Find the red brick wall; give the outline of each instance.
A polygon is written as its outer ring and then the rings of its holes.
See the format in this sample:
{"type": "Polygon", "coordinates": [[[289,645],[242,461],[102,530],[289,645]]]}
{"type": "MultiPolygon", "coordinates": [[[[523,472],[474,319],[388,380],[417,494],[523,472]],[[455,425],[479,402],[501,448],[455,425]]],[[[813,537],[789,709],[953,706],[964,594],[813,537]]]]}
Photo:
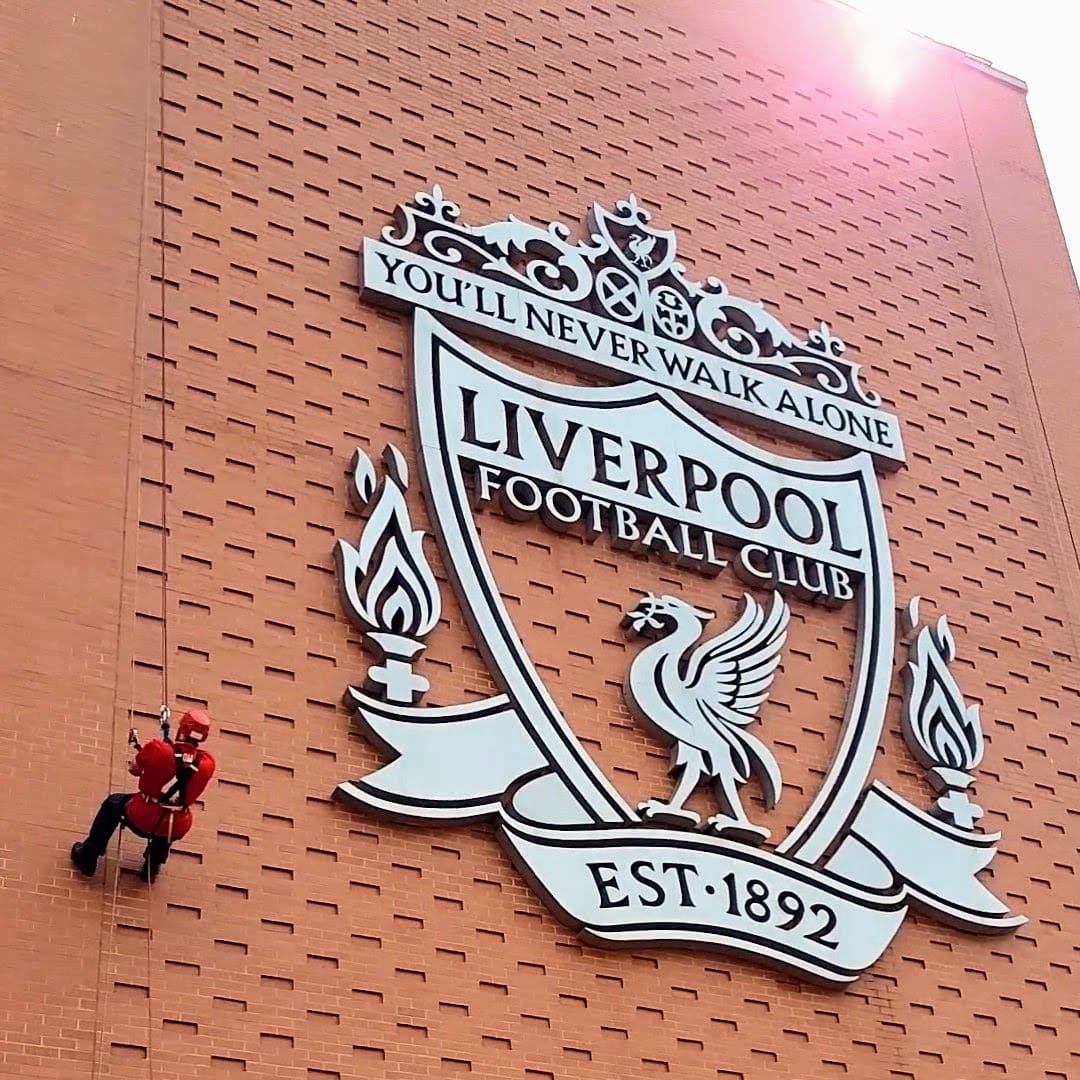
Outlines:
{"type": "Polygon", "coordinates": [[[74,880],[64,860],[74,832],[107,782],[111,754],[122,752],[114,725],[131,652],[123,630],[122,570],[133,558],[126,510],[136,477],[129,467],[137,336],[142,319],[140,253],[147,146],[146,122],[157,66],[148,53],[149,16],[138,2],[119,2],[92,16],[74,5],[19,3],[3,5],[0,15],[0,393],[3,422],[0,456],[0,589],[5,611],[0,624],[0,673],[5,715],[0,751],[0,918],[4,939],[0,984],[3,1014],[0,1076],[89,1077],[90,1041],[99,1014],[98,988],[106,983],[97,945],[103,924],[102,892],[74,880]]]}
{"type": "MultiPolygon", "coordinates": [[[[9,719],[3,755],[0,915],[5,935],[2,1077],[406,1077],[463,1073],[534,1080],[634,1077],[1064,1078],[1077,1072],[1076,731],[1077,563],[1062,503],[1077,510],[1076,379],[1065,369],[1080,317],[1020,91],[942,49],[914,44],[900,94],[878,100],[857,67],[857,20],[817,0],[665,4],[437,4],[407,0],[189,0],[92,12],[11,0],[1,14],[4,185],[0,191],[4,529],[2,666],[9,719]],[[346,507],[346,467],[353,447],[414,446],[405,367],[409,321],[358,302],[355,252],[400,202],[436,182],[462,204],[464,219],[582,220],[587,204],[636,193],[677,236],[693,275],[716,273],[796,327],[827,318],[903,422],[909,467],[882,480],[900,599],[919,593],[955,625],[964,692],[981,703],[989,744],[977,795],[1004,836],[991,887],[1031,921],[1012,937],[979,939],[912,916],[882,960],[847,991],[822,990],[719,953],[597,950],[579,943],[524,885],[486,827],[417,828],[375,821],[329,800],[333,787],[378,765],[338,701],[367,662],[337,603],[331,545],[360,527],[346,507]],[[172,703],[210,706],[221,769],[196,826],[150,893],[136,881],[133,840],[92,884],[72,876],[65,854],[106,789],[120,785],[129,706],[146,733],[161,700],[163,614],[172,703]],[[166,377],[168,578],[162,609],[161,355],[166,377]]],[[[581,733],[628,799],[661,792],[667,754],[630,721],[618,689],[631,655],[617,631],[618,614],[644,585],[731,610],[741,590],[491,516],[484,531],[524,636],[581,733]]],[[[853,642],[844,618],[797,605],[790,651],[767,717],[786,778],[781,829],[809,802],[839,722],[853,642]]],[[[493,684],[450,594],[427,655],[433,705],[490,692],[493,684]]],[[[927,792],[899,737],[897,696],[876,774],[920,800],[927,792]]],[[[555,364],[519,363],[567,379],[555,364]]]]}

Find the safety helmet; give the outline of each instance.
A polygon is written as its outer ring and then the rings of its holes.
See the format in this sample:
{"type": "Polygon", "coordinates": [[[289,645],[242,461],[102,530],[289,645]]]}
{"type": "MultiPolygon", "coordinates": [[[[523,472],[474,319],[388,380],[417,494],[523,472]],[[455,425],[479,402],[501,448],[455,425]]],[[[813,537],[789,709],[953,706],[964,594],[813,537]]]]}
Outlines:
{"type": "Polygon", "coordinates": [[[175,741],[179,742],[200,743],[208,737],[211,729],[211,718],[204,710],[188,710],[181,717],[176,734],[175,741]]]}

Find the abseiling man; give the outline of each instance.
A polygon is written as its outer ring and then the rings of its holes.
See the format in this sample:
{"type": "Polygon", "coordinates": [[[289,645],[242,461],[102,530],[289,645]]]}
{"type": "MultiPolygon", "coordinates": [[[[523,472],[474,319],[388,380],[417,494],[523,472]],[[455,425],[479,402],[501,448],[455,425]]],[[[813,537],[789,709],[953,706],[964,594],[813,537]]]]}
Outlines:
{"type": "Polygon", "coordinates": [[[148,841],[139,878],[150,883],[167,859],[171,843],[187,834],[194,822],[190,806],[200,797],[212,778],[215,768],[214,758],[200,746],[210,733],[211,719],[203,710],[189,710],[182,715],[174,741],[156,739],[138,748],[128,770],[140,779],[137,793],[112,793],[103,801],[86,838],[72,845],[71,861],[84,876],[92,877],[114,831],[121,823],[148,841]]]}

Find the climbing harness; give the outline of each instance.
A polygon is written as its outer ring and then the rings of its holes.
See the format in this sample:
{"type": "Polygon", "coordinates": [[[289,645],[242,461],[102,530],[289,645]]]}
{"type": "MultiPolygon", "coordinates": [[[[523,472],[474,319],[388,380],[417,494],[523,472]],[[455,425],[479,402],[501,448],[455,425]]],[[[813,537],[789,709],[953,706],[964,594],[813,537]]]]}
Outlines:
{"type": "MultiPolygon", "coordinates": [[[[121,821],[120,829],[127,828],[144,839],[159,838],[159,827],[167,819],[168,827],[165,839],[170,845],[173,837],[173,815],[190,809],[186,793],[188,781],[197,773],[203,752],[199,748],[192,752],[171,742],[171,713],[169,707],[163,704],[159,710],[162,740],[174,747],[174,782],[156,796],[141,792],[139,797],[149,805],[159,806],[161,814],[150,830],[139,829],[125,816],[121,821]]],[[[142,749],[137,730],[133,727],[129,732],[128,742],[138,751],[142,749]]]]}

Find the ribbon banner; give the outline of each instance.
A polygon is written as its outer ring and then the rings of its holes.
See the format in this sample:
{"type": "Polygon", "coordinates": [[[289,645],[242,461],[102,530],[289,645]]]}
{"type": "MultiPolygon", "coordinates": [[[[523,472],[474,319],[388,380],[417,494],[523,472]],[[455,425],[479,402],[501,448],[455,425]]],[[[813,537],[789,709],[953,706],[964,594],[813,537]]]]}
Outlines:
{"type": "Polygon", "coordinates": [[[906,913],[903,887],[880,892],[858,888],[831,874],[804,867],[771,853],[705,836],[673,837],[670,831],[645,828],[611,828],[553,829],[517,819],[507,810],[500,821],[502,836],[521,872],[564,920],[590,941],[610,945],[668,944],[722,947],[832,983],[847,983],[877,960],[895,934],[906,913]]]}
{"type": "Polygon", "coordinates": [[[899,928],[911,903],[962,929],[992,933],[1009,931],[1023,923],[975,879],[994,856],[997,835],[968,833],[931,818],[879,783],[870,786],[836,854],[820,870],[774,853],[707,836],[644,826],[588,822],[575,795],[550,771],[520,715],[504,695],[464,706],[431,709],[389,705],[353,689],[348,695],[362,729],[394,760],[363,779],[340,784],[336,796],[406,822],[455,822],[494,818],[501,838],[518,869],[565,923],[596,944],[627,946],[644,943],[725,948],[831,984],[848,984],[880,958],[899,928]]]}

